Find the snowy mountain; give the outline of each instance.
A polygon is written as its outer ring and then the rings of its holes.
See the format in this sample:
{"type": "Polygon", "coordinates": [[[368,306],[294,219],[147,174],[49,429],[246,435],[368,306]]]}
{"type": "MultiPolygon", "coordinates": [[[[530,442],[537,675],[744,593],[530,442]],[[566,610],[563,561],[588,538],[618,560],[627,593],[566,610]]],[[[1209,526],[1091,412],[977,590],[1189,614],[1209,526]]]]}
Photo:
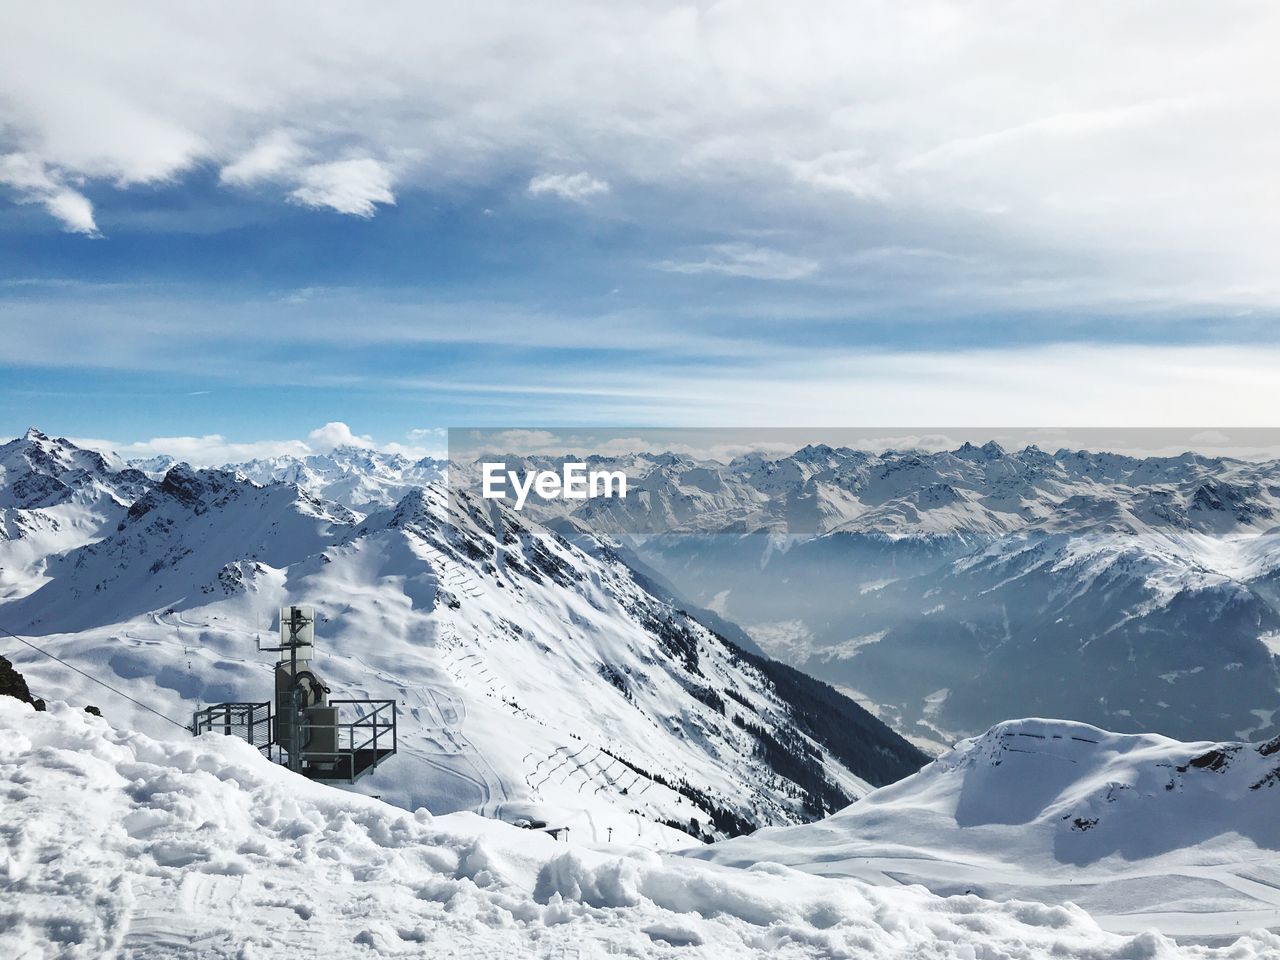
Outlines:
{"type": "Polygon", "coordinates": [[[196,471],[181,464],[134,502],[109,536],[48,561],[49,584],[4,608],[10,619],[29,630],[71,632],[143,615],[176,598],[188,604],[200,596],[234,594],[246,578],[271,567],[284,567],[316,554],[356,523],[356,515],[340,505],[320,501],[291,485],[260,487],[235,474],[219,470],[196,471]],[[218,560],[223,557],[235,558],[226,564],[218,560]]]}
{"type": "Polygon", "coordinates": [[[12,698],[0,697],[0,790],[0,873],[7,891],[0,903],[0,955],[8,957],[310,957],[343,959],[366,956],[727,958],[980,957],[1033,960],[1042,958],[1252,960],[1276,956],[1280,938],[1260,931],[1224,947],[1181,946],[1152,931],[1127,937],[1105,932],[1079,908],[938,897],[916,886],[878,887],[845,878],[827,879],[770,862],[735,870],[618,843],[592,848],[467,814],[438,817],[305,781],[270,763],[246,744],[213,734],[180,743],[119,729],[58,702],[41,714],[12,698]]]}
{"type": "Polygon", "coordinates": [[[48,508],[74,501],[87,504],[108,496],[120,503],[129,503],[145,485],[146,478],[97,452],[80,448],[64,438],[51,438],[32,427],[21,437],[0,446],[0,506],[19,509],[48,508]]]}
{"type": "MultiPolygon", "coordinates": [[[[1259,737],[1274,734],[1280,676],[1273,653],[1280,641],[1280,464],[1196,456],[1145,458],[1084,451],[1007,450],[992,442],[943,452],[891,451],[879,454],[813,444],[784,457],[742,456],[726,464],[667,452],[584,458],[591,468],[625,470],[631,482],[627,499],[531,502],[525,513],[568,536],[607,537],[650,586],[736,641],[832,682],[934,751],[1012,715],[1066,716],[1124,731],[1159,731],[1178,736],[1259,737]]],[[[284,480],[361,513],[389,505],[438,478],[445,464],[341,447],[330,455],[251,462],[236,467],[259,481],[284,480]]],[[[478,461],[452,466],[453,489],[478,490],[478,461]]],[[[555,469],[555,458],[490,455],[526,469],[555,469]]]]}
{"type": "Polygon", "coordinates": [[[1226,938],[1257,926],[1280,926],[1280,822],[1275,815],[1280,789],[1280,738],[1262,743],[1183,743],[1152,735],[1116,735],[1079,723],[1021,719],[1000,724],[979,737],[964,742],[911,778],[884,788],[831,817],[812,825],[764,830],[690,853],[722,864],[742,866],[768,861],[825,876],[845,876],[879,884],[920,883],[941,895],[973,894],[986,899],[1076,903],[1109,930],[1135,933],[1153,926],[1178,936],[1226,938]]]}
{"type": "MultiPolygon", "coordinates": [[[[723,533],[760,531],[807,536],[838,532],[905,537],[991,537],[1032,527],[1109,525],[1132,532],[1155,528],[1214,534],[1266,530],[1280,522],[1280,465],[1194,455],[1150,459],[1063,449],[1051,455],[1034,446],[1008,453],[993,441],[979,448],[968,443],[950,452],[888,451],[881,454],[812,444],[780,459],[753,453],[725,463],[669,453],[583,458],[588,466],[625,471],[634,494],[623,500],[534,502],[533,509],[577,516],[599,532],[723,533]]],[[[557,468],[562,458],[485,455],[482,459],[507,459],[526,469],[557,468]]],[[[455,485],[478,489],[478,462],[455,465],[455,485]]]]}
{"type": "Polygon", "coordinates": [[[0,599],[23,594],[45,578],[45,558],[93,541],[118,522],[128,506],[148,488],[146,476],[98,453],[80,448],[65,439],[53,439],[33,428],[22,437],[0,446],[0,599]]]}
{"type": "Polygon", "coordinates": [[[941,453],[893,452],[882,454],[812,446],[775,461],[755,455],[719,465],[672,458],[652,471],[631,505],[602,499],[568,517],[579,528],[613,533],[686,600],[742,625],[764,651],[849,690],[922,740],[942,746],[1011,715],[1069,716],[1123,731],[1156,730],[1182,736],[1246,737],[1273,734],[1280,679],[1273,653],[1280,633],[1280,464],[1196,457],[1140,458],[1065,450],[1050,454],[1032,447],[1011,454],[991,444],[941,453]],[[661,534],[629,516],[647,503],[672,521],[661,534]]]}
{"type": "MultiPolygon", "coordinates": [[[[0,954],[39,954],[58,941],[65,955],[243,955],[244,949],[329,956],[414,954],[422,943],[510,956],[583,947],[640,956],[1043,956],[1261,958],[1280,950],[1275,934],[1253,933],[1226,947],[1172,943],[1224,943],[1253,928],[1280,928],[1280,846],[1271,793],[1280,789],[1280,741],[1186,743],[1053,720],[1006,721],[923,768],[924,756],[830,685],[724,639],[738,610],[795,612],[794,621],[746,621],[754,639],[829,680],[869,685],[908,702],[941,671],[961,679],[921,700],[926,730],[1030,700],[1069,707],[1098,700],[1117,716],[1219,726],[1251,711],[1255,727],[1270,724],[1277,586],[1263,465],[1131,462],[1072,456],[1041,474],[1081,475],[997,530],[980,495],[958,483],[943,491],[918,462],[899,467],[919,485],[909,499],[950,513],[947,531],[915,529],[900,510],[897,535],[863,531],[737,533],[595,537],[580,514],[535,519],[429,482],[380,507],[392,481],[347,476],[348,506],[318,495],[319,472],[259,484],[240,471],[172,466],[157,478],[33,435],[5,446],[5,483],[49,475],[71,492],[10,509],[16,517],[79,508],[86,525],[47,540],[28,534],[4,545],[28,551],[21,572],[0,554],[0,623],[173,720],[172,724],[21,645],[4,648],[48,713],[0,696],[0,874],[12,896],[0,906],[0,954]],[[271,696],[275,609],[289,602],[316,606],[319,670],[335,696],[396,698],[401,752],[354,791],[310,784],[234,739],[179,730],[199,705],[271,696]],[[531,820],[569,828],[569,844],[511,825],[531,820]],[[707,599],[697,619],[672,600],[684,591],[707,599]],[[58,701],[102,706],[105,722],[58,701]],[[824,657],[823,636],[851,637],[824,657]]],[[[772,469],[750,460],[753,488],[715,494],[723,511],[788,492],[795,478],[833,471],[883,477],[875,458],[810,447],[772,469]]],[[[681,484],[715,493],[713,478],[678,457],[652,457],[658,500],[695,517],[676,495],[681,484]]],[[[993,474],[1008,455],[985,447],[944,455],[993,474]]],[[[851,486],[827,505],[874,496],[851,486]]]]}
{"type": "MultiPolygon", "coordinates": [[[[1068,716],[1112,729],[1226,738],[1271,736],[1280,696],[1280,534],[1280,464],[1186,455],[1150,459],[1076,450],[1004,450],[995,442],[936,453],[894,450],[879,454],[814,444],[783,458],[752,454],[724,463],[668,453],[583,458],[591,469],[621,469],[631,480],[627,499],[530,502],[525,512],[569,536],[575,531],[613,538],[621,555],[687,608],[709,611],[702,621],[741,625],[759,650],[832,682],[935,751],[1009,716],[1068,716]]],[[[478,461],[453,465],[451,482],[456,489],[478,490],[478,461]]],[[[558,469],[556,458],[486,455],[520,469],[558,469]]]]}
{"type": "MultiPolygon", "coordinates": [[[[182,723],[203,703],[270,697],[272,656],[255,650],[258,637],[270,640],[274,611],[286,603],[315,604],[319,618],[319,668],[336,696],[392,696],[400,705],[401,754],[369,780],[370,788],[407,809],[476,810],[507,819],[545,820],[598,840],[609,835],[658,847],[814,818],[918,768],[926,758],[855,704],[823,684],[732,645],[647,590],[628,567],[599,543],[590,554],[516,514],[491,512],[434,486],[414,489],[394,506],[364,514],[318,498],[289,483],[256,484],[239,473],[178,465],[138,498],[104,537],[47,559],[48,577],[37,589],[0,605],[3,623],[182,723]]],[[[95,703],[104,698],[84,680],[29,651],[16,652],[24,673],[48,695],[95,703]]],[[[161,733],[160,720],[121,701],[108,708],[122,721],[161,733]]]]}
{"type": "Polygon", "coordinates": [[[441,480],[446,473],[444,461],[428,458],[413,460],[398,454],[387,454],[359,447],[341,446],[329,452],[298,458],[283,456],[228,465],[226,469],[238,471],[259,484],[282,482],[294,484],[319,497],[341,503],[353,509],[363,511],[394,505],[411,491],[441,480]]]}

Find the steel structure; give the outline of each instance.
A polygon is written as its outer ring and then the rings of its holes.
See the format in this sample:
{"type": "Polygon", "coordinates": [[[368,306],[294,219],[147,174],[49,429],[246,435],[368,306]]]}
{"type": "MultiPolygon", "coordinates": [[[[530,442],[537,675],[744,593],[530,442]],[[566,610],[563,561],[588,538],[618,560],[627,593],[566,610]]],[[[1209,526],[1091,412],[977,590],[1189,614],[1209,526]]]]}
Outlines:
{"type": "Polygon", "coordinates": [[[313,780],[353,783],[395,754],[397,747],[397,709],[395,700],[329,700],[330,690],[313,668],[315,611],[309,607],[292,606],[280,609],[280,644],[258,650],[283,654],[275,666],[274,714],[270,702],[220,703],[195,712],[191,729],[195,735],[214,731],[244,739],[290,769],[313,780]]]}

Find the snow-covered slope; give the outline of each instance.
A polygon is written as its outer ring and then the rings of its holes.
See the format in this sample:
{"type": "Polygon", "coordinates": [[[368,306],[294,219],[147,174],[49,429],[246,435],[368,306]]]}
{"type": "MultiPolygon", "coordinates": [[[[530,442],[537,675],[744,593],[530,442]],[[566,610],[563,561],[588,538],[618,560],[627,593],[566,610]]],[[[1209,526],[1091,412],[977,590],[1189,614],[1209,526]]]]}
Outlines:
{"type": "Polygon", "coordinates": [[[77,447],[68,440],[50,438],[33,427],[23,436],[0,446],[0,600],[29,592],[46,579],[45,558],[96,540],[117,523],[128,506],[148,488],[146,476],[98,453],[77,447]]]}
{"type": "Polygon", "coordinates": [[[120,730],[60,703],[43,715],[11,698],[0,697],[0,884],[0,955],[7,957],[245,958],[250,957],[504,957],[907,958],[1041,958],[1255,960],[1280,952],[1280,937],[1256,932],[1225,948],[1179,946],[1153,932],[1127,938],[1104,932],[1080,909],[1022,903],[992,904],[971,896],[943,899],[916,888],[887,889],[808,875],[774,864],[738,871],[618,845],[591,850],[465,813],[441,818],[307,782],[270,763],[245,744],[214,735],[175,744],[120,730]]]}
{"type": "Polygon", "coordinates": [[[1054,904],[1071,901],[1084,907],[1109,930],[1137,932],[1152,926],[1175,935],[1223,938],[1260,925],[1280,929],[1280,739],[1262,743],[1183,743],[1152,735],[1116,735],[1083,724],[1043,720],[1003,722],[980,737],[966,741],[912,777],[882,789],[822,822],[792,828],[768,829],[691,854],[734,866],[773,861],[825,876],[849,876],[883,884],[922,883],[939,894],[973,893],[988,899],[1032,899],[1054,904]]]}
{"type": "Polygon", "coordinates": [[[248,577],[269,567],[281,568],[313,556],[348,533],[357,523],[357,516],[338,504],[321,501],[291,485],[257,486],[239,475],[219,470],[195,470],[180,464],[130,506],[116,528],[100,540],[49,560],[50,583],[4,609],[9,619],[29,630],[66,633],[126,620],[168,606],[173,601],[189,606],[202,597],[232,595],[248,577]]]}
{"type": "MultiPolygon", "coordinates": [[[[1280,463],[1182,457],[1142,459],[1077,451],[1004,451],[992,444],[936,454],[880,454],[810,447],[777,461],[752,456],[715,468],[722,481],[770,495],[766,505],[713,533],[631,537],[631,548],[689,600],[742,625],[767,652],[853,691],[898,725],[942,746],[1011,715],[1069,716],[1121,730],[1222,737],[1271,736],[1280,700],[1275,638],[1280,632],[1280,463]],[[822,516],[801,509],[801,503],[822,504],[822,516]],[[754,523],[773,532],[743,533],[754,523]]],[[[616,507],[604,501],[574,521],[588,528],[616,507]]],[[[711,510],[698,522],[711,531],[724,515],[711,510]]]]}
{"type": "Polygon", "coordinates": [[[388,454],[358,447],[340,446],[325,454],[315,454],[299,458],[284,456],[228,465],[226,469],[237,470],[260,484],[279,482],[293,483],[324,499],[336,501],[361,511],[394,505],[412,490],[441,480],[445,473],[445,462],[429,458],[414,460],[398,454],[388,454]]]}
{"type": "MultiPolygon", "coordinates": [[[[40,645],[184,723],[200,704],[269,698],[271,655],[256,652],[257,637],[269,639],[275,610],[286,603],[314,603],[320,615],[318,668],[338,697],[391,696],[400,704],[401,754],[368,781],[368,788],[408,808],[475,810],[506,818],[542,819],[600,840],[611,835],[661,846],[812,818],[916,769],[926,759],[879,722],[831,689],[738,650],[646,590],[624,564],[600,547],[592,556],[513,514],[494,515],[435,487],[414,490],[394,507],[361,516],[281,482],[262,487],[235,473],[176,466],[132,506],[109,536],[50,561],[51,579],[35,592],[0,605],[0,617],[10,629],[40,638],[40,645]]],[[[88,682],[25,649],[14,654],[42,694],[98,703],[131,723],[161,733],[163,722],[123,702],[107,704],[88,682]]]]}
{"type": "MultiPolygon", "coordinates": [[[[889,451],[879,454],[815,444],[778,459],[752,453],[725,463],[666,453],[584,457],[588,466],[626,471],[631,492],[626,499],[534,502],[529,509],[576,516],[598,531],[707,533],[758,530],[812,535],[837,531],[898,537],[996,536],[1030,527],[1063,523],[1073,528],[1105,522],[1119,529],[1172,529],[1212,534],[1266,530],[1280,522],[1280,464],[1188,455],[1150,459],[1064,449],[1051,454],[1032,446],[1009,453],[995,443],[942,452],[889,451]]],[[[456,485],[479,489],[477,463],[454,464],[456,485]]],[[[509,457],[524,468],[558,468],[560,460],[544,457],[509,457]]]]}
{"type": "MultiPolygon", "coordinates": [[[[1280,699],[1280,464],[1194,456],[1140,458],[1082,451],[1004,450],[994,443],[937,453],[891,451],[881,454],[815,445],[777,459],[752,454],[725,464],[668,453],[587,458],[592,467],[624,468],[634,478],[631,497],[529,508],[528,514],[566,533],[575,530],[620,537],[620,555],[641,563],[648,577],[709,624],[740,624],[758,649],[835,684],[934,751],[1012,715],[1066,716],[1123,731],[1157,731],[1181,737],[1266,737],[1277,733],[1280,699]],[[631,531],[656,529],[663,535],[636,537],[631,531]]],[[[317,500],[335,498],[359,515],[393,506],[438,476],[443,464],[341,447],[328,455],[255,461],[239,466],[257,480],[295,482],[317,500]]],[[[0,547],[0,596],[18,598],[48,578],[44,558],[113,529],[100,509],[79,522],[27,509],[22,523],[51,531],[0,547]]],[[[476,465],[456,465],[454,485],[463,484],[476,465]]],[[[555,466],[547,458],[526,458],[526,466],[555,466]]]]}
{"type": "MultiPolygon", "coordinates": [[[[1070,716],[1112,729],[1221,737],[1271,736],[1280,703],[1280,675],[1272,653],[1280,644],[1280,464],[1196,456],[1142,458],[1088,451],[1005,450],[990,442],[941,452],[889,451],[880,454],[813,444],[782,458],[751,454],[724,464],[666,452],[584,458],[591,468],[624,469],[632,481],[627,499],[531,502],[526,512],[558,528],[614,537],[684,603],[743,626],[757,646],[774,656],[841,686],[934,749],[1012,715],[1070,716]]],[[[476,462],[452,466],[454,487],[478,488],[476,462]]],[[[313,479],[295,460],[294,479],[342,499],[342,489],[313,479]]],[[[387,473],[352,456],[348,468],[381,484],[387,473]]],[[[546,457],[505,457],[526,469],[556,468],[560,462],[546,457]]]]}

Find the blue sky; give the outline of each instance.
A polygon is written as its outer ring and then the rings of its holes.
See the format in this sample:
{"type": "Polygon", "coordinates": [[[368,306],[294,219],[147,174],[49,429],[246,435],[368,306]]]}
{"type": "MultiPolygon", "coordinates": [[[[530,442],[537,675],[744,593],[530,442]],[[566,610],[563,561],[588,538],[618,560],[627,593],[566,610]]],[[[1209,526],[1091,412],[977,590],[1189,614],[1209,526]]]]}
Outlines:
{"type": "Polygon", "coordinates": [[[270,452],[339,421],[372,443],[422,449],[431,428],[452,425],[1040,424],[1259,425],[1275,422],[1280,239],[1275,45],[1280,14],[1262,5],[938,3],[555,4],[381,5],[376,9],[230,3],[211,21],[203,12],[141,3],[126,15],[86,3],[72,18],[32,7],[9,16],[0,52],[0,435],[31,425],[135,451],[270,452]]]}

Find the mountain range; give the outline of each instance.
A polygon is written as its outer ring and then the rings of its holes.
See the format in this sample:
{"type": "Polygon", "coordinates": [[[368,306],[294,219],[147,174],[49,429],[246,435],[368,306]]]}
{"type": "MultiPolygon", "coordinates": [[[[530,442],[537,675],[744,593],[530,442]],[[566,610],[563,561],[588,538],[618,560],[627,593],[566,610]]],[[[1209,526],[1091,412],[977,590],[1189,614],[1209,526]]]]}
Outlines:
{"type": "Polygon", "coordinates": [[[1160,732],[1179,737],[1256,738],[1273,734],[1280,679],[1274,655],[1280,643],[1280,463],[1199,456],[1143,457],[1065,449],[1050,453],[1032,446],[1012,452],[992,443],[939,452],[897,451],[878,453],[816,445],[779,458],[753,454],[722,463],[667,453],[592,460],[628,471],[633,493],[624,500],[532,503],[545,521],[613,538],[690,607],[705,608],[740,627],[768,654],[832,682],[935,751],[1011,716],[1065,716],[1123,732],[1160,732]]]}
{"type": "MultiPolygon", "coordinates": [[[[1181,738],[1253,739],[1274,735],[1280,692],[1280,463],[1204,456],[1142,457],[1078,450],[1004,449],[993,442],[945,451],[867,451],[811,444],[783,457],[752,453],[724,462],[668,452],[581,457],[591,468],[626,471],[630,494],[624,499],[530,501],[524,512],[567,537],[604,540],[657,590],[744,646],[826,679],[934,753],[1012,716],[1059,716],[1122,732],[1158,732],[1181,738]]],[[[404,463],[381,472],[367,452],[335,454],[363,478],[352,487],[393,491],[405,474],[404,463]]],[[[526,470],[557,469],[563,459],[494,453],[483,456],[526,470]]],[[[478,460],[452,465],[451,488],[464,494],[478,490],[478,460]]],[[[271,477],[295,476],[302,461],[275,460],[271,477]]]]}
{"type": "MultiPolygon", "coordinates": [[[[183,724],[203,704],[270,697],[272,656],[256,650],[273,642],[274,611],[287,603],[317,608],[318,668],[337,697],[393,696],[399,705],[400,754],[363,785],[407,809],[476,810],[502,819],[551,822],[585,836],[665,847],[816,818],[919,768],[928,758],[847,697],[793,669],[735,645],[653,591],[603,542],[584,550],[529,518],[448,494],[439,483],[409,484],[401,497],[388,476],[362,474],[390,463],[404,476],[419,467],[370,456],[346,483],[324,464],[293,464],[293,479],[256,482],[239,469],[194,469],[182,463],[152,474],[34,431],[2,447],[9,537],[0,547],[7,594],[0,607],[4,627],[183,724]],[[327,499],[313,489],[320,482],[345,494],[353,506],[327,499]],[[62,522],[73,507],[76,524],[62,522]]],[[[90,681],[20,647],[12,657],[42,696],[97,703],[135,727],[172,734],[162,720],[122,700],[106,703],[90,681]]],[[[336,451],[325,463],[338,464],[356,452],[336,451]]]]}
{"type": "Polygon", "coordinates": [[[588,937],[623,936],[636,956],[733,941],[743,955],[924,951],[1022,956],[1270,956],[1280,939],[1255,929],[1280,927],[1273,790],[1280,789],[1280,738],[1270,731],[1276,688],[1274,464],[1184,457],[1160,460],[970,447],[937,455],[806,448],[774,461],[696,462],[668,454],[628,458],[672,529],[636,532],[637,500],[517,512],[478,500],[442,466],[341,448],[317,458],[200,469],[173,462],[128,463],[34,431],[0,447],[0,623],[63,661],[12,643],[5,651],[49,713],[0,700],[12,736],[0,752],[9,798],[44,839],[7,860],[24,906],[5,920],[24,949],[56,935],[64,913],[90,941],[144,951],[181,939],[218,951],[257,930],[300,949],[318,908],[328,934],[390,956],[458,933],[458,922],[420,919],[424,897],[483,907],[459,949],[541,935],[542,925],[571,922],[588,937]],[[276,608],[290,602],[317,608],[317,667],[336,696],[396,698],[401,752],[357,786],[394,806],[301,782],[244,744],[179,729],[202,704],[269,697],[276,608]],[[340,890],[366,883],[386,905],[352,927],[328,878],[291,881],[298,855],[317,865],[341,856],[340,890]],[[1062,708],[1073,720],[1003,719],[951,746],[948,737],[989,713],[1031,715],[1036,704],[1062,708]],[[106,827],[49,803],[90,790],[106,827]],[[823,501],[830,528],[804,529],[816,514],[773,505],[808,498],[823,501]],[[571,846],[515,826],[537,821],[570,828],[571,846]],[[1161,737],[1150,726],[1203,728],[1208,736],[1161,737]],[[886,718],[941,755],[932,761],[884,722],[886,718]],[[114,905],[106,921],[83,910],[83,896],[114,905]],[[444,852],[406,860],[406,837],[444,852]],[[1116,733],[1079,720],[1093,710],[1125,729],[1116,733]],[[111,727],[67,704],[98,704],[111,727]],[[715,521],[689,504],[714,494],[715,521]],[[382,879],[415,876],[413,896],[382,879]]]}

